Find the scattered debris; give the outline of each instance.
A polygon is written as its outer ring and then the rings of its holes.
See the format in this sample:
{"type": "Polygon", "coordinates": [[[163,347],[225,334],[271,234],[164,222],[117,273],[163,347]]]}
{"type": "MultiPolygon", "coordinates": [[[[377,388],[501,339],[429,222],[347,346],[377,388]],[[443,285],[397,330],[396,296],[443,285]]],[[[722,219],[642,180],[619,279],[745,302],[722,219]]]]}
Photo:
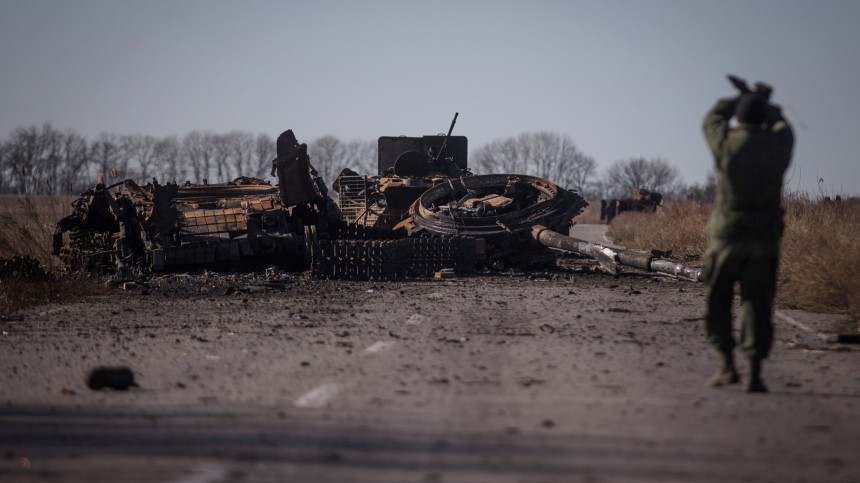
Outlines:
{"type": "Polygon", "coordinates": [[[468,339],[465,337],[444,337],[439,339],[439,341],[447,343],[462,344],[466,343],[468,339]]]}
{"type": "Polygon", "coordinates": [[[0,258],[0,280],[19,280],[41,281],[50,279],[50,273],[43,268],[38,260],[30,256],[15,256],[10,259],[0,258]]]}
{"type": "Polygon", "coordinates": [[[849,344],[860,344],[860,334],[829,334],[823,337],[826,342],[836,343],[849,344]]]}
{"type": "Polygon", "coordinates": [[[545,380],[531,377],[524,377],[519,379],[519,384],[524,387],[529,387],[535,385],[540,385],[545,383],[545,380]]]}
{"type": "Polygon", "coordinates": [[[93,390],[99,390],[105,388],[109,388],[117,390],[127,390],[132,387],[139,387],[135,380],[134,374],[128,367],[99,367],[92,370],[89,375],[87,381],[88,387],[93,390]]]}
{"type": "Polygon", "coordinates": [[[434,273],[434,279],[444,279],[455,278],[456,274],[453,268],[446,268],[441,270],[434,273]]]}

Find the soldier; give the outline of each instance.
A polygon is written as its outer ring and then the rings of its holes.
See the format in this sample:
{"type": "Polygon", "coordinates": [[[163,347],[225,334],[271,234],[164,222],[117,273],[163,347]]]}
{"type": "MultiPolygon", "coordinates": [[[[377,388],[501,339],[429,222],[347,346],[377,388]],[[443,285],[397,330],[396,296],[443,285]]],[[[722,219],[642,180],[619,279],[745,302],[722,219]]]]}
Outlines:
{"type": "Polygon", "coordinates": [[[740,382],[733,355],[735,341],[732,332],[731,310],[735,281],[740,283],[742,327],[740,345],[749,362],[748,392],[768,392],[761,378],[761,363],[768,355],[773,340],[772,307],[775,294],[780,240],[783,232],[783,212],[781,205],[783,176],[790,162],[794,140],[792,129],[778,107],[768,102],[770,88],[760,83],[755,92],[743,92],[739,97],[720,99],[704,118],[703,131],[719,172],[715,209],[708,225],[710,243],[705,256],[705,276],[707,305],[706,324],[707,339],[718,351],[722,364],[718,371],[709,379],[708,384],[715,387],[740,382]],[[738,126],[730,128],[729,121],[734,115],[738,126]]]}

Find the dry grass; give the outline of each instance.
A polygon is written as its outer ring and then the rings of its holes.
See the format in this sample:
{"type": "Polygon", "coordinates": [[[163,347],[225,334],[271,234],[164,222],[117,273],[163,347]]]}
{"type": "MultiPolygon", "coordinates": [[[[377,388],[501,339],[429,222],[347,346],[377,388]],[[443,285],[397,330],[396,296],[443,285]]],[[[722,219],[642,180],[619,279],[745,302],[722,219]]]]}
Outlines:
{"type": "Polygon", "coordinates": [[[74,299],[81,296],[101,294],[105,293],[106,289],[95,276],[85,273],[66,274],[52,279],[42,281],[24,280],[0,280],[0,316],[6,316],[30,306],[47,304],[74,299]]]}
{"type": "Polygon", "coordinates": [[[28,256],[37,259],[43,268],[53,275],[47,280],[0,279],[0,315],[7,315],[27,306],[47,303],[103,291],[95,278],[85,274],[60,274],[60,263],[51,255],[52,236],[58,220],[71,212],[70,197],[24,196],[0,195],[0,258],[10,259],[16,256],[28,256]]]}
{"type": "Polygon", "coordinates": [[[619,214],[613,221],[607,234],[618,244],[632,248],[651,249],[671,251],[674,256],[688,260],[700,259],[707,247],[707,237],[705,231],[705,226],[712,210],[712,206],[689,201],[667,202],[655,213],[626,212],[619,214]]]}
{"type": "Polygon", "coordinates": [[[782,246],[779,299],[787,305],[831,312],[847,312],[856,320],[860,320],[860,226],[860,199],[854,198],[835,203],[816,200],[803,196],[792,196],[785,200],[786,218],[786,231],[782,246]]]}
{"type": "Polygon", "coordinates": [[[589,201],[587,207],[583,211],[583,212],[574,218],[574,223],[585,224],[599,224],[603,222],[600,219],[600,206],[601,208],[600,200],[595,201],[589,201]]]}
{"type": "MultiPolygon", "coordinates": [[[[786,231],[783,239],[778,287],[778,301],[789,307],[825,312],[848,313],[856,320],[860,320],[860,279],[856,276],[860,271],[860,199],[850,199],[835,203],[795,195],[784,199],[786,231]]],[[[706,249],[708,240],[704,230],[713,207],[692,202],[668,202],[657,214],[637,213],[623,213],[614,220],[608,233],[619,244],[632,248],[670,250],[677,256],[692,260],[700,258],[706,249]]]]}
{"type": "Polygon", "coordinates": [[[0,258],[11,258],[15,256],[30,256],[36,258],[47,270],[55,270],[57,261],[51,257],[52,236],[57,223],[61,218],[71,212],[70,202],[73,198],[66,196],[28,196],[0,195],[0,254],[0,258]]]}

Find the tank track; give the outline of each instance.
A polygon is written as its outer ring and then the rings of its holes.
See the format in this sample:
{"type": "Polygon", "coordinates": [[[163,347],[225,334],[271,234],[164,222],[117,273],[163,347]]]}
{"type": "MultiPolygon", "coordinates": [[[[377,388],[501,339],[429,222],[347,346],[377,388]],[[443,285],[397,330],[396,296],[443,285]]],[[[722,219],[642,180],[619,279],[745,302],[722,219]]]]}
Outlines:
{"type": "Polygon", "coordinates": [[[475,238],[451,236],[447,237],[408,238],[394,240],[351,240],[347,239],[319,240],[313,252],[313,257],[311,266],[313,275],[318,278],[344,280],[366,280],[383,281],[398,280],[411,276],[429,276],[443,268],[453,268],[458,275],[467,275],[474,272],[475,260],[475,238]]]}
{"type": "Polygon", "coordinates": [[[453,268],[458,275],[467,275],[474,272],[475,262],[476,241],[474,237],[451,236],[435,237],[420,237],[408,239],[410,243],[410,267],[413,274],[419,276],[431,276],[436,272],[445,268],[453,268]]]}
{"type": "Polygon", "coordinates": [[[399,239],[405,237],[404,233],[394,231],[389,229],[369,226],[343,221],[338,221],[331,231],[332,238],[351,240],[390,240],[399,239]]]}

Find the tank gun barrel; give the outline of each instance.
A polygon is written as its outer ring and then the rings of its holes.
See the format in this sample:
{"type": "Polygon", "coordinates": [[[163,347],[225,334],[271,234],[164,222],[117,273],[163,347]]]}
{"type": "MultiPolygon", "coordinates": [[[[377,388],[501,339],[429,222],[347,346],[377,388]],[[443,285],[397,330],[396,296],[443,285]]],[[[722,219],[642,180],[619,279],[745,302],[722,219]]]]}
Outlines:
{"type": "Polygon", "coordinates": [[[702,268],[692,267],[682,263],[657,257],[651,252],[625,249],[617,250],[561,234],[541,225],[533,225],[531,232],[531,236],[533,240],[542,246],[580,254],[597,260],[603,269],[611,273],[617,273],[619,265],[628,266],[642,270],[657,272],[701,282],[703,273],[702,268]]]}

